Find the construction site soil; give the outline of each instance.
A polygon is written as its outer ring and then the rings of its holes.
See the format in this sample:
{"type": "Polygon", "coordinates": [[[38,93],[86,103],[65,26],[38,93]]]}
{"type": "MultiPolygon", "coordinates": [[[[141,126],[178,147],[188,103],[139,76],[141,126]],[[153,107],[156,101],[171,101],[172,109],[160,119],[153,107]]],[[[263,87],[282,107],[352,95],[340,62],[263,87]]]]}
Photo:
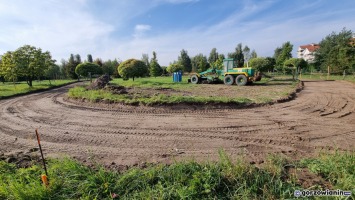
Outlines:
{"type": "Polygon", "coordinates": [[[343,81],[306,81],[302,91],[298,93],[294,99],[286,102],[257,106],[243,107],[230,105],[221,107],[203,107],[195,105],[165,106],[156,107],[136,106],[129,106],[118,104],[79,102],[65,97],[68,89],[79,83],[47,91],[0,101],[0,158],[29,151],[38,154],[38,150],[32,151],[37,145],[35,129],[39,130],[44,155],[53,157],[70,156],[84,162],[96,161],[107,166],[143,166],[149,163],[170,163],[176,160],[194,159],[198,161],[213,160],[218,160],[218,151],[222,149],[233,158],[242,155],[252,163],[259,164],[263,163],[268,154],[281,154],[293,159],[316,156],[321,150],[354,150],[355,138],[355,84],[343,81]]]}

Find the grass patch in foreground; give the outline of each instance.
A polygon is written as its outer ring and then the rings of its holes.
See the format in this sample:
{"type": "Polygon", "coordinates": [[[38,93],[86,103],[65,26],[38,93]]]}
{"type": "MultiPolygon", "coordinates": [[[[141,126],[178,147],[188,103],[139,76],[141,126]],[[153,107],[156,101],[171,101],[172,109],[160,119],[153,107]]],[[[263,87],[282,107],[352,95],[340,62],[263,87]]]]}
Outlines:
{"type": "Polygon", "coordinates": [[[31,92],[42,89],[46,89],[49,88],[66,84],[71,82],[75,82],[77,80],[53,80],[52,79],[51,84],[47,80],[45,81],[33,81],[33,87],[29,87],[26,82],[18,82],[14,84],[9,82],[5,82],[5,84],[1,83],[0,84],[0,98],[13,96],[19,94],[23,94],[31,92]]]}
{"type": "MultiPolygon", "coordinates": [[[[0,161],[0,199],[7,199],[111,199],[115,198],[120,199],[283,199],[294,198],[293,194],[294,190],[302,189],[297,183],[297,177],[288,177],[285,168],[289,164],[286,159],[276,156],[270,157],[263,168],[258,168],[245,162],[241,159],[233,163],[222,151],[219,162],[198,163],[194,161],[184,162],[178,162],[168,166],[164,165],[151,166],[145,169],[134,168],[122,173],[106,170],[98,165],[96,170],[89,168],[69,159],[59,160],[50,160],[48,166],[50,185],[47,189],[40,182],[41,167],[36,165],[26,169],[22,168],[17,169],[15,165],[0,161]]],[[[330,181],[334,187],[344,190],[350,190],[354,193],[354,166],[355,158],[353,153],[338,153],[334,154],[325,154],[318,158],[303,160],[298,163],[292,163],[298,166],[306,167],[330,181]],[[330,167],[335,167],[332,171],[330,167]]]]}

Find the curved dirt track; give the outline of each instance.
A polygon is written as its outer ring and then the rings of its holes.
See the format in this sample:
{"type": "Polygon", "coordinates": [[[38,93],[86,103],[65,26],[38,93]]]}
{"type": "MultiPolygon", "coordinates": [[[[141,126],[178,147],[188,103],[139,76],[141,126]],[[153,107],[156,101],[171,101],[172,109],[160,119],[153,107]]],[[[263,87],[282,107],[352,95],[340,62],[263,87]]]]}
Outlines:
{"type": "Polygon", "coordinates": [[[27,150],[37,146],[34,132],[37,127],[40,133],[45,155],[68,155],[84,160],[92,157],[101,162],[107,164],[114,162],[120,165],[130,165],[148,162],[169,162],[176,159],[194,158],[198,160],[213,159],[218,158],[218,150],[222,148],[229,154],[235,155],[244,153],[250,160],[260,163],[268,153],[280,153],[296,159],[305,156],[314,156],[319,150],[324,149],[354,150],[355,136],[355,85],[347,82],[337,81],[322,81],[318,82],[305,82],[305,89],[298,94],[296,99],[289,102],[256,108],[244,109],[192,110],[174,110],[163,108],[146,108],[117,106],[112,108],[106,107],[97,108],[86,106],[80,106],[63,98],[66,91],[73,86],[68,86],[41,93],[0,101],[0,153],[17,150],[27,150]]]}

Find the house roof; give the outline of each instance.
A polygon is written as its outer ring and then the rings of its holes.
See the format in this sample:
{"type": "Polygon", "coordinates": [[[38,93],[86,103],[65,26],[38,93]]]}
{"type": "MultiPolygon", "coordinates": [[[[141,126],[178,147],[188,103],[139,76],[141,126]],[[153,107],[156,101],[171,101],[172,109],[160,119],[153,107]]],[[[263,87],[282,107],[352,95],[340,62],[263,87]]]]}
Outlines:
{"type": "Polygon", "coordinates": [[[308,49],[308,51],[313,52],[321,47],[317,44],[309,44],[307,45],[301,45],[300,48],[303,49],[308,49]]]}

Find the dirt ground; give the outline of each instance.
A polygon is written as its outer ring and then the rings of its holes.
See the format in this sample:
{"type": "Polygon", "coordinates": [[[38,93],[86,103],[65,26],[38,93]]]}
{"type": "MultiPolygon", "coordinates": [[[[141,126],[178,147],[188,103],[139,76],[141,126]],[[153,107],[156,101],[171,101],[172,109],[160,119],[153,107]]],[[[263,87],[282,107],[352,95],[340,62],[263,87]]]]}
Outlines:
{"type": "Polygon", "coordinates": [[[65,94],[72,85],[45,92],[0,101],[0,155],[16,151],[26,151],[37,147],[35,128],[39,131],[45,156],[59,156],[68,155],[84,162],[88,162],[93,159],[106,165],[114,165],[127,166],[161,162],[166,163],[181,159],[212,160],[218,159],[218,150],[223,149],[233,157],[243,154],[252,162],[258,164],[263,163],[266,155],[270,153],[276,153],[283,154],[294,159],[299,159],[303,157],[315,156],[321,150],[335,149],[344,150],[354,150],[355,138],[355,85],[344,81],[306,81],[303,89],[293,101],[251,108],[242,108],[203,109],[192,106],[187,109],[176,107],[140,107],[106,104],[108,105],[80,103],[66,99],[65,94]]]}

